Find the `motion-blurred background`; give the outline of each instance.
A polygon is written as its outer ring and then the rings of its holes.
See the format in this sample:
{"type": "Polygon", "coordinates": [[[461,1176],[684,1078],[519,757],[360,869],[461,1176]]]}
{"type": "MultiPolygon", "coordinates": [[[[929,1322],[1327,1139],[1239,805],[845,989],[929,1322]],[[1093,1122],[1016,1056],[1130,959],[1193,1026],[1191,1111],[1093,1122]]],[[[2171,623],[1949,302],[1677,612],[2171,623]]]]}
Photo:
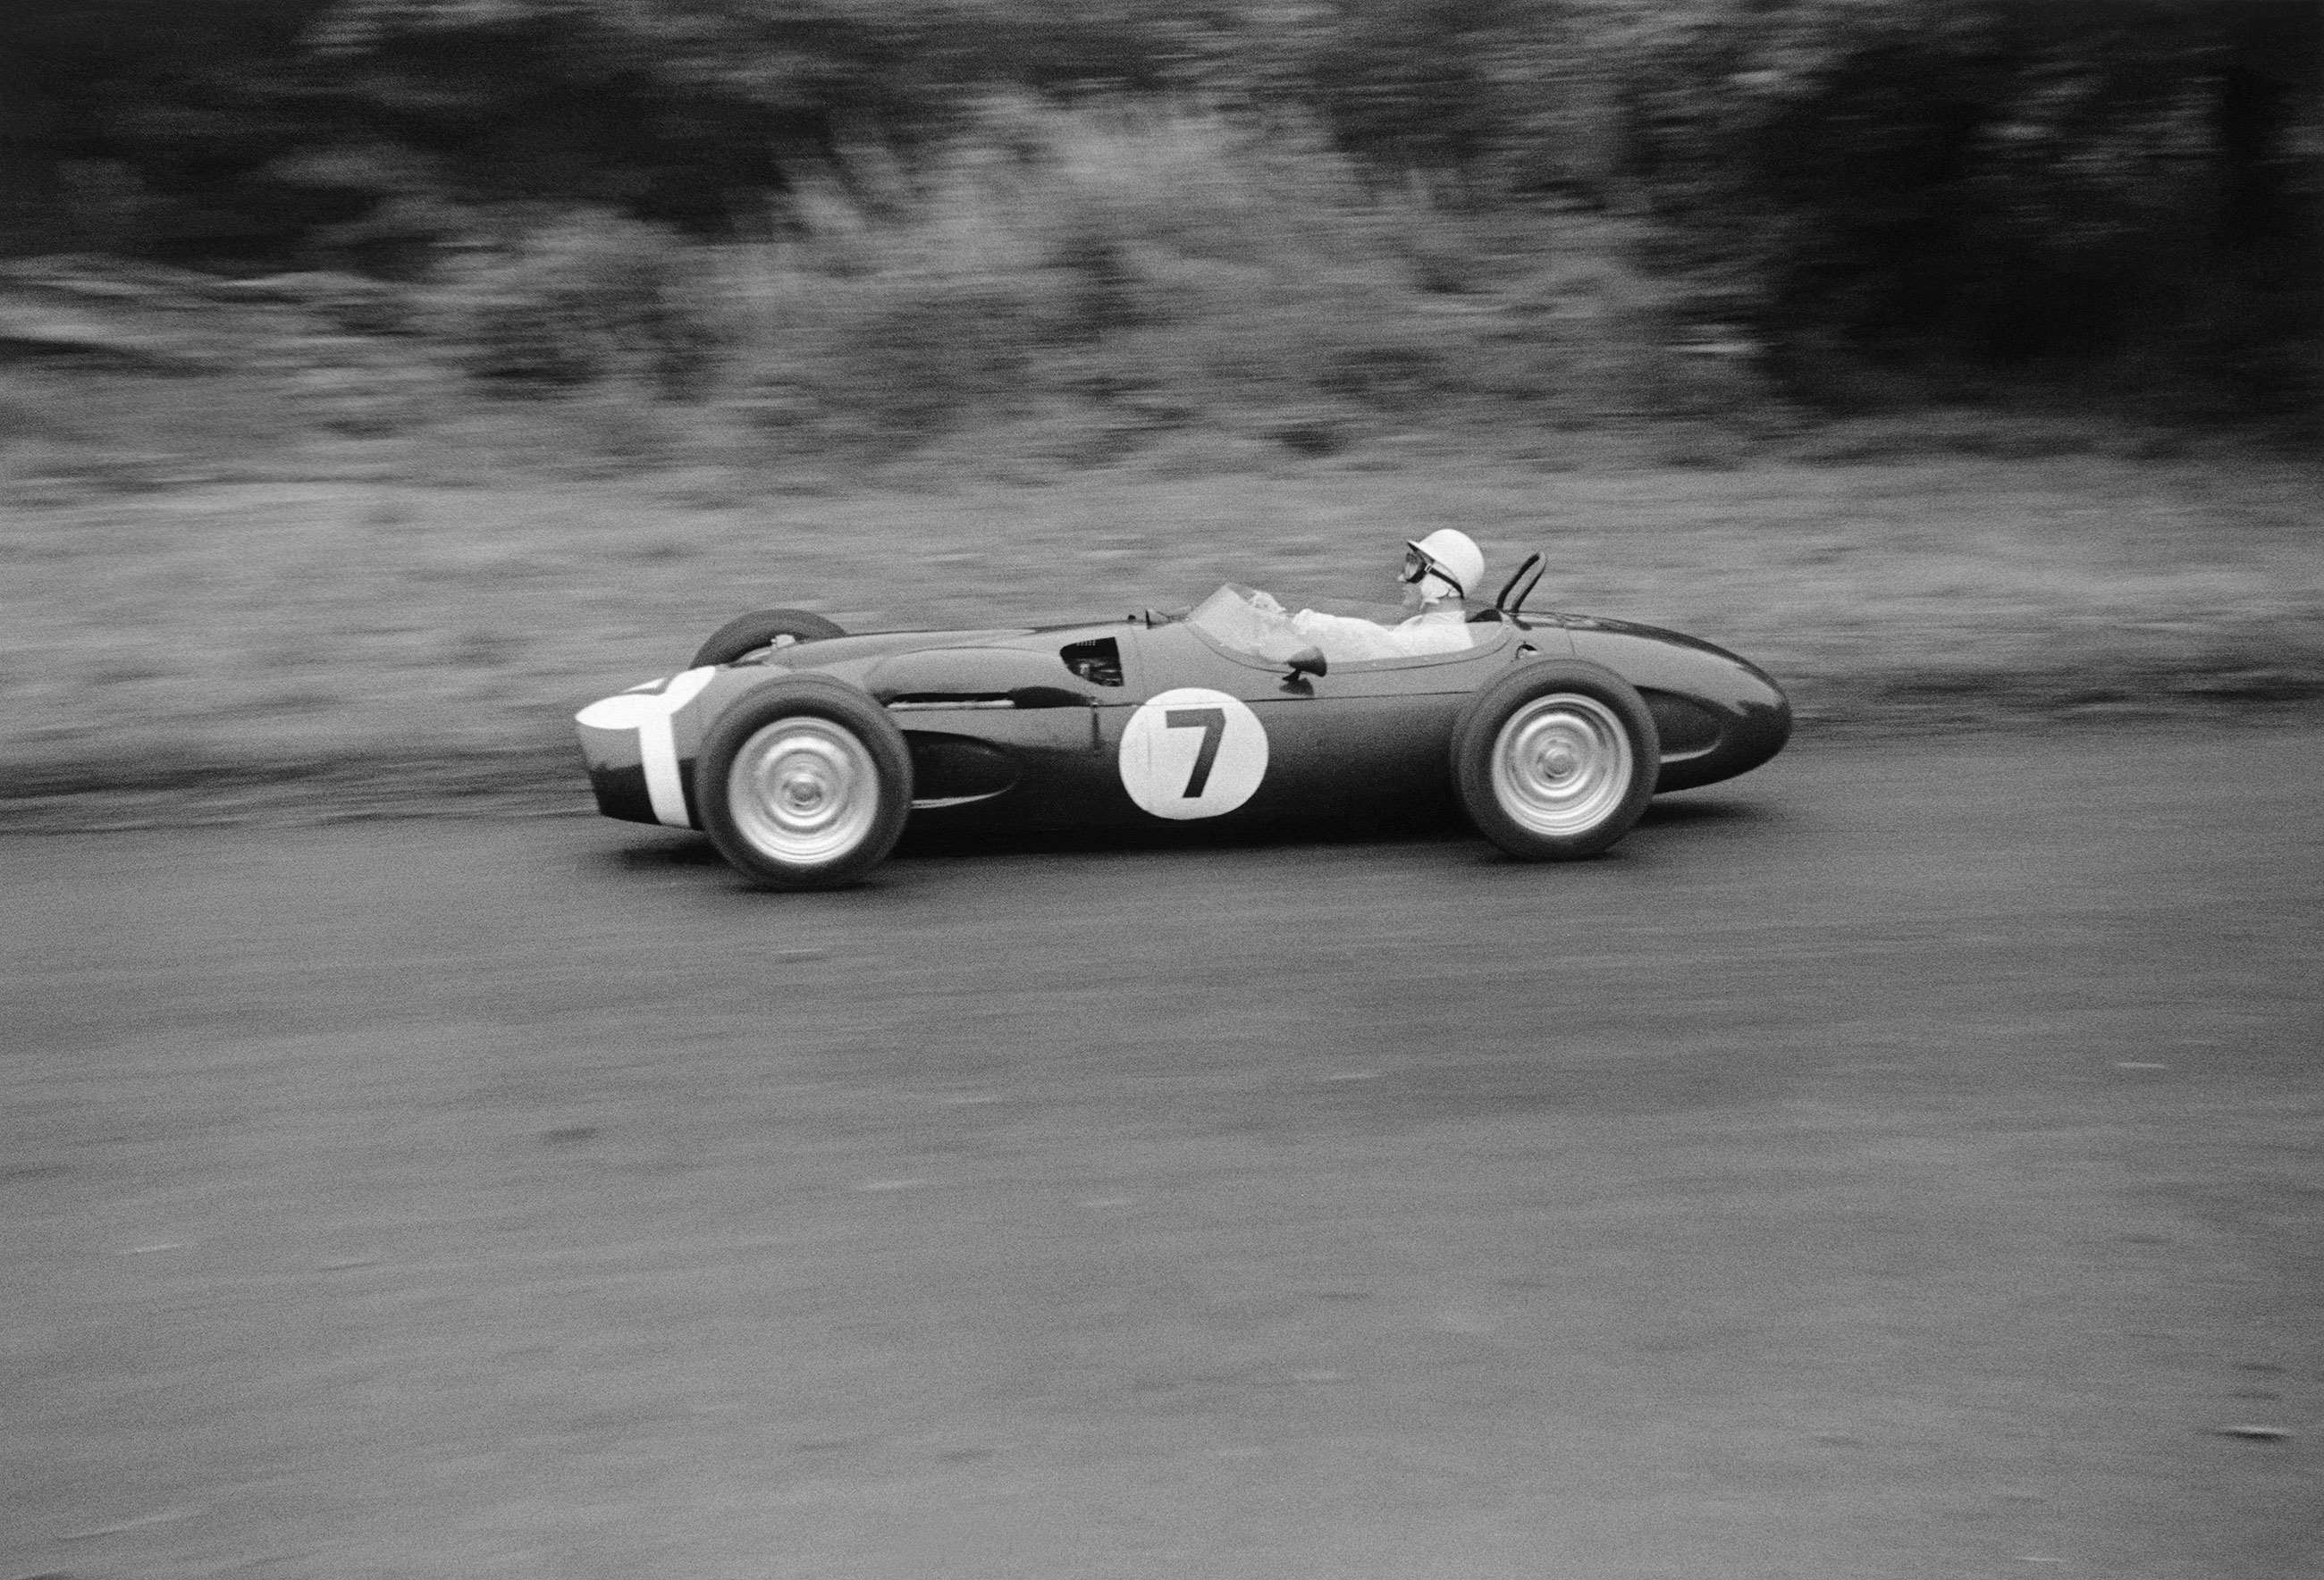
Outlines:
{"type": "Polygon", "coordinates": [[[1413,418],[1570,433],[1662,418],[1707,424],[1682,443],[1735,446],[1825,411],[2072,392],[2145,418],[2288,419],[2317,393],[2318,12],[2276,0],[1929,5],[1912,0],[1355,0],[1342,4],[974,0],[88,0],[11,7],[0,28],[1,243],[12,254],[75,253],[78,265],[16,271],[10,342],[70,347],[33,313],[41,290],[193,310],[228,337],[123,332],[120,357],[219,363],[252,350],[251,332],[335,329],[351,344],[284,348],[349,398],[328,419],[354,430],[401,427],[433,373],[534,396],[620,381],[639,401],[679,400],[738,449],[898,451],[962,426],[995,427],[1059,462],[1107,460],[1188,428],[1259,436],[1308,453],[1349,447],[1413,418]],[[263,272],[272,286],[206,291],[211,274],[263,272]]]}
{"type": "Polygon", "coordinates": [[[1041,618],[1197,597],[1222,571],[1366,592],[1385,544],[1440,521],[1478,533],[1500,565],[1554,538],[1552,602],[1695,623],[1785,668],[1811,717],[1871,717],[1975,695],[1971,716],[2200,697],[2276,703],[2316,691],[2312,459],[2324,344],[2318,259],[2323,13],[2277,0],[80,0],[0,8],[0,493],[12,507],[12,746],[22,794],[69,788],[124,751],[177,782],[225,763],[414,748],[391,706],[415,699],[475,750],[550,750],[549,705],[668,664],[737,607],[775,602],[879,621],[1041,618]]]}

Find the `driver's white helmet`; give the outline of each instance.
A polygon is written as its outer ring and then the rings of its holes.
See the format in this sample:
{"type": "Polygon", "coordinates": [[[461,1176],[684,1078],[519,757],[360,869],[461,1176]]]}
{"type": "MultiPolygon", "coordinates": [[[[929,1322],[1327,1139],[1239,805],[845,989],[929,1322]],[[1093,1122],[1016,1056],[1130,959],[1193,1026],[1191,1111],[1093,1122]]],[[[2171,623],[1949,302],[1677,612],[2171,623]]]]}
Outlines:
{"type": "Polygon", "coordinates": [[[1419,585],[1424,599],[1466,598],[1477,591],[1483,578],[1485,563],[1482,551],[1465,533],[1445,528],[1408,544],[1400,580],[1419,585]]]}

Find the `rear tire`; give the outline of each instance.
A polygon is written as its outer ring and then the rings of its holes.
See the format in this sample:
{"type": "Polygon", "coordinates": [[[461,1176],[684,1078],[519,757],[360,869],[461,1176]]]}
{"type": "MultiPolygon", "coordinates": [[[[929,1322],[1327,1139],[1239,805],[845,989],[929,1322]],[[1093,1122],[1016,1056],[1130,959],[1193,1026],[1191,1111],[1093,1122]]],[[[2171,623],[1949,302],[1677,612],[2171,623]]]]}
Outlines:
{"type": "Polygon", "coordinates": [[[705,740],[693,772],[700,823],[724,858],[761,886],[784,890],[833,888],[858,882],[890,853],[904,828],[912,796],[911,760],[902,734],[881,707],[862,692],[830,676],[812,673],[786,676],[748,694],[721,715],[705,740]]]}
{"type": "Polygon", "coordinates": [[[702,667],[731,664],[750,654],[768,648],[844,636],[848,633],[832,620],[808,611],[790,610],[765,610],[737,617],[715,631],[698,649],[689,667],[702,667]]]}
{"type": "Polygon", "coordinates": [[[1455,729],[1452,749],[1455,783],[1465,811],[1478,831],[1510,856],[1525,860],[1570,860],[1596,856],[1624,837],[1653,795],[1659,767],[1659,741],[1652,716],[1636,688],[1609,668],[1576,659],[1523,663],[1474,696],[1455,729]]]}

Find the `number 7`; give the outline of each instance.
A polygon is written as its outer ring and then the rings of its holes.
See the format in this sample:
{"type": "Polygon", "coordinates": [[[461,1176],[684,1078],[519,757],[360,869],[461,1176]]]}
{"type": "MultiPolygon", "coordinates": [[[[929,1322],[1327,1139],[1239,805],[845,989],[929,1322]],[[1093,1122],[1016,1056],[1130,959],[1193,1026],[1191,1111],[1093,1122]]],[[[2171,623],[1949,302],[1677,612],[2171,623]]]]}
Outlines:
{"type": "Polygon", "coordinates": [[[1201,729],[1204,734],[1184,795],[1184,798],[1199,798],[1203,794],[1213,768],[1225,726],[1224,709],[1213,706],[1185,709],[1169,709],[1165,712],[1165,726],[1170,729],[1201,729]]]}

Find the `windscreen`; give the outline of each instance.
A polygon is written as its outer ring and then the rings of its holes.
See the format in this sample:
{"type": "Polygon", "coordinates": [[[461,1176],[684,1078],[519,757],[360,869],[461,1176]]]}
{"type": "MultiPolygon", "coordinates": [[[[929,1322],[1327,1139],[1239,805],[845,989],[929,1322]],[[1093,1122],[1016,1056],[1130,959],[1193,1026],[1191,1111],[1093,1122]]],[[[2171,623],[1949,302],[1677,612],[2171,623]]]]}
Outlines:
{"type": "Polygon", "coordinates": [[[1223,584],[1192,611],[1187,621],[1222,646],[1235,652],[1265,657],[1288,654],[1305,645],[1292,632],[1288,616],[1272,598],[1240,583],[1223,584]]]}

